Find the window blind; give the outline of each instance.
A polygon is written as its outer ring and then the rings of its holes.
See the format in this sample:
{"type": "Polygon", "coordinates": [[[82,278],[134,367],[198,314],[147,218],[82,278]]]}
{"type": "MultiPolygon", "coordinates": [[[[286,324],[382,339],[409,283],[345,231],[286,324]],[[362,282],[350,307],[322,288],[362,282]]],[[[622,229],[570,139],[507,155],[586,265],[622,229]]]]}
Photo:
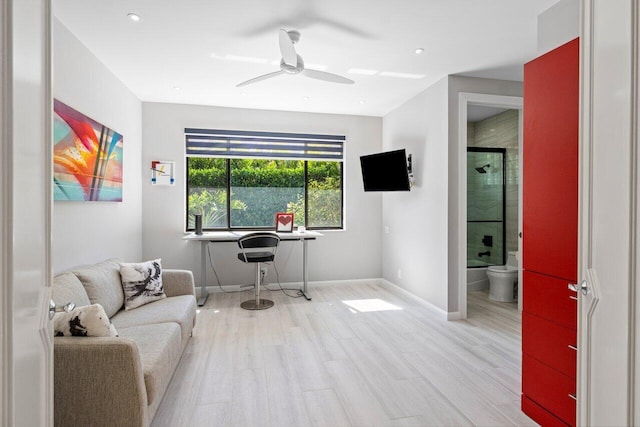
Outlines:
{"type": "Polygon", "coordinates": [[[271,132],[185,128],[186,156],[199,156],[229,158],[265,158],[319,160],[330,161],[343,161],[343,151],[345,136],[341,135],[331,135],[288,133],[271,132]]]}

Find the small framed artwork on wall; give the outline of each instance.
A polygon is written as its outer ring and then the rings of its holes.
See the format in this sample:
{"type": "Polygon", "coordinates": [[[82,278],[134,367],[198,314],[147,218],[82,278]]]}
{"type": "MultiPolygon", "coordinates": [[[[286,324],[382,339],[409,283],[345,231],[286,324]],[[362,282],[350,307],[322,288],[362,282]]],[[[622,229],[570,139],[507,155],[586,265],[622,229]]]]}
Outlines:
{"type": "Polygon", "coordinates": [[[292,232],[294,225],[294,213],[276,213],[276,232],[292,232]]]}

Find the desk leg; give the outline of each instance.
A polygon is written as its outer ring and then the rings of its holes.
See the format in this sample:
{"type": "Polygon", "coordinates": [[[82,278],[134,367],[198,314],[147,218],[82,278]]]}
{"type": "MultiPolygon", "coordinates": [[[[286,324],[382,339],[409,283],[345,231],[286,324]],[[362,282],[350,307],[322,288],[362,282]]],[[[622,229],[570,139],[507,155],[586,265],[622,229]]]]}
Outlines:
{"type": "Polygon", "coordinates": [[[208,241],[203,240],[201,243],[201,288],[200,297],[198,300],[198,306],[203,306],[208,298],[208,293],[206,289],[206,271],[207,267],[206,258],[206,252],[208,241]]]}
{"type": "Polygon", "coordinates": [[[302,240],[303,244],[303,286],[301,292],[306,300],[310,301],[311,298],[308,292],[308,282],[307,259],[307,255],[308,241],[305,239],[302,240]]]}

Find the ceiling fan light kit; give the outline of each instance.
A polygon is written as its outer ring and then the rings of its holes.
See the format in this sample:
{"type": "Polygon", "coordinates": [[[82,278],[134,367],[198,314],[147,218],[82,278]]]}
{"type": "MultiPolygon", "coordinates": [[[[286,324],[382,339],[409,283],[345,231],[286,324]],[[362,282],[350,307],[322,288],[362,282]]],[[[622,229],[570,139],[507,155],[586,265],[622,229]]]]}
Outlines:
{"type": "Polygon", "coordinates": [[[300,38],[300,33],[294,30],[288,31],[281,29],[279,32],[279,45],[282,58],[280,62],[280,70],[262,75],[243,82],[236,85],[236,87],[242,87],[284,74],[288,74],[295,75],[300,74],[310,78],[334,83],[349,84],[353,84],[354,81],[336,74],[330,73],[323,71],[305,68],[303,59],[296,52],[294,45],[298,43],[300,38]]]}

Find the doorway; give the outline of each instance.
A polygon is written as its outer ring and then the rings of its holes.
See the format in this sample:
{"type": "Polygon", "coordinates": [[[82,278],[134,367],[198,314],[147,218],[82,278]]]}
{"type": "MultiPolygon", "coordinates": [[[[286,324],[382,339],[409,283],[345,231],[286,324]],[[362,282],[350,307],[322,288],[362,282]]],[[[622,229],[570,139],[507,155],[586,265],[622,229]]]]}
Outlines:
{"type": "MultiPolygon", "coordinates": [[[[483,165],[469,165],[467,157],[467,148],[469,144],[470,133],[474,132],[473,127],[468,126],[469,118],[481,119],[498,115],[508,111],[513,115],[517,116],[517,151],[522,153],[522,110],[523,102],[522,97],[505,96],[469,93],[463,92],[459,94],[458,168],[460,172],[458,188],[459,198],[458,202],[459,210],[458,224],[459,230],[458,255],[457,261],[458,271],[458,304],[460,319],[467,319],[468,263],[468,242],[469,234],[467,229],[469,214],[467,205],[468,197],[468,182],[469,168],[482,167],[483,165]]],[[[505,235],[513,234],[510,245],[505,236],[504,243],[506,249],[503,253],[514,252],[520,252],[521,242],[519,235],[522,225],[522,186],[518,184],[517,195],[517,211],[515,212],[517,219],[509,228],[505,227],[505,235]]],[[[518,158],[512,166],[516,171],[522,170],[522,156],[518,156],[518,158]]],[[[518,309],[521,310],[521,291],[518,287],[517,299],[518,303],[518,309]]],[[[518,272],[518,282],[521,283],[521,272],[518,272]]],[[[487,243],[493,239],[485,239],[487,243]]],[[[511,210],[516,210],[514,205],[511,210]]],[[[488,286],[488,280],[484,283],[488,286]]],[[[483,234],[481,241],[485,238],[483,234]]]]}

